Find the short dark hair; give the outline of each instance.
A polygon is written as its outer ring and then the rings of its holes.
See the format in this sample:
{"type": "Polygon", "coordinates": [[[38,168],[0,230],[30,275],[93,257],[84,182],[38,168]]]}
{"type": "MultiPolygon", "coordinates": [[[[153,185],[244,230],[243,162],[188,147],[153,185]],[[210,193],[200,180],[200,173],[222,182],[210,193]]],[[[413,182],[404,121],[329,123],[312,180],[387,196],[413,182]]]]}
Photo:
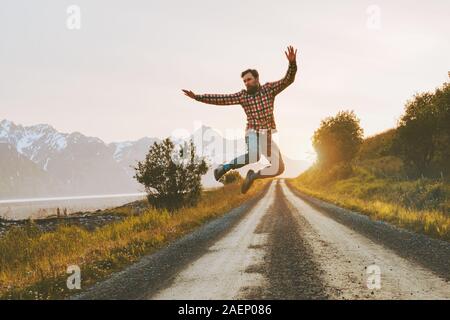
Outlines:
{"type": "Polygon", "coordinates": [[[259,78],[259,75],[257,70],[253,69],[248,69],[244,71],[241,74],[241,78],[244,77],[245,74],[250,73],[257,79],[259,78]]]}

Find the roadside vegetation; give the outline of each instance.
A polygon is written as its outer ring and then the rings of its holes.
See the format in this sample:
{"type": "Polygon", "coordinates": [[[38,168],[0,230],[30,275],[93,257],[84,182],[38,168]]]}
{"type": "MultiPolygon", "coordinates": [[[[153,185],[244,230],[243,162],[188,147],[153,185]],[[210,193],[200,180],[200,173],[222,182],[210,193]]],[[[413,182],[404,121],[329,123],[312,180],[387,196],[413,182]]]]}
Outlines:
{"type": "Polygon", "coordinates": [[[368,215],[373,219],[386,221],[400,227],[450,241],[450,84],[447,83],[433,91],[415,95],[406,105],[404,114],[398,122],[397,127],[367,138],[363,139],[363,132],[358,119],[353,111],[341,111],[335,116],[324,119],[312,138],[313,144],[318,156],[314,165],[295,179],[287,180],[290,185],[307,194],[368,215]]]}

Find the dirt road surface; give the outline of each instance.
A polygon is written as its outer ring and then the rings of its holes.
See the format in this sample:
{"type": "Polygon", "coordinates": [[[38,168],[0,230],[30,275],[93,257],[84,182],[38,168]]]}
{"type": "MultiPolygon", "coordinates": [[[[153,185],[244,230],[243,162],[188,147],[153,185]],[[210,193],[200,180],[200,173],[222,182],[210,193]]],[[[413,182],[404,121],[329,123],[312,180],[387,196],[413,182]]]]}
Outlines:
{"type": "Polygon", "coordinates": [[[259,197],[210,222],[155,253],[143,258],[137,263],[72,298],[79,299],[276,299],[450,299],[450,243],[400,229],[379,221],[373,221],[362,215],[307,196],[290,187],[282,178],[272,181],[259,197]]]}

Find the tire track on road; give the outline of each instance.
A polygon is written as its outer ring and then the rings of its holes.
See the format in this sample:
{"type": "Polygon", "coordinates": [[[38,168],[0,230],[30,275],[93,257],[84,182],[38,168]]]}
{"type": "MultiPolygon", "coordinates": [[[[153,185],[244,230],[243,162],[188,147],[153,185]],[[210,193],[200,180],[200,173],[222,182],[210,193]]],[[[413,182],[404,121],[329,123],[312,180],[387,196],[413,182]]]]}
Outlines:
{"type": "Polygon", "coordinates": [[[256,233],[268,233],[268,240],[264,262],[259,269],[267,279],[266,283],[266,287],[261,287],[246,296],[247,299],[327,299],[327,294],[322,282],[322,272],[319,266],[314,262],[313,251],[309,244],[303,239],[303,235],[307,226],[303,223],[299,224],[295,216],[296,212],[293,212],[288,206],[287,201],[281,189],[280,181],[278,179],[275,194],[275,201],[261,221],[257,228],[256,233]]]}

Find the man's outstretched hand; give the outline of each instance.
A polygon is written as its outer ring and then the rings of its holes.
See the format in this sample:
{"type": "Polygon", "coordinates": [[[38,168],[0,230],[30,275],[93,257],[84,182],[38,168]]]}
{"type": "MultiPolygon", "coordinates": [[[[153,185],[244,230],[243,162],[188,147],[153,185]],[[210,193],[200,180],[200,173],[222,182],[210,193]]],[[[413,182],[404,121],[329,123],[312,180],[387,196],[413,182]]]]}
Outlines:
{"type": "Polygon", "coordinates": [[[191,97],[189,98],[195,99],[195,95],[192,91],[183,89],[182,90],[186,96],[191,97]]]}
{"type": "Polygon", "coordinates": [[[288,46],[287,51],[287,53],[285,50],[285,54],[290,63],[295,62],[296,60],[297,49],[296,48],[294,52],[294,48],[292,46],[288,46]]]}

